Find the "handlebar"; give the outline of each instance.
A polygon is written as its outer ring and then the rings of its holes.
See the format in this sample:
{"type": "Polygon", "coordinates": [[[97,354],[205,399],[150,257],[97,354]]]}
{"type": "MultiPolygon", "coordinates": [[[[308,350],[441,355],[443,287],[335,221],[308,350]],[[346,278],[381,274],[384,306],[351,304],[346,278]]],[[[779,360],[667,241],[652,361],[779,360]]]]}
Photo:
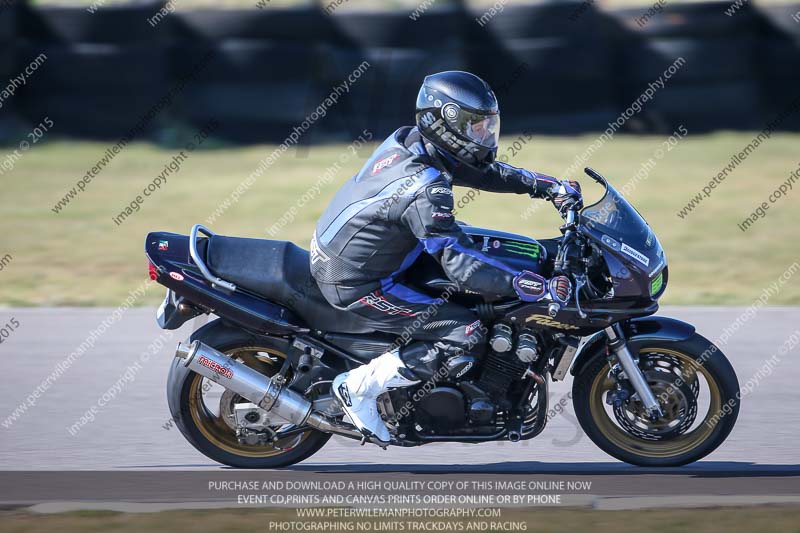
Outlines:
{"type": "MultiPolygon", "coordinates": [[[[555,267],[556,273],[566,275],[572,279],[575,284],[573,293],[574,299],[578,314],[582,318],[586,318],[587,315],[583,312],[580,306],[579,297],[580,290],[585,284],[585,274],[573,271],[571,267],[571,253],[574,249],[570,250],[575,244],[573,237],[575,235],[574,230],[577,218],[578,212],[576,208],[572,207],[565,212],[565,227],[564,236],[560,244],[556,258],[555,267]]],[[[561,308],[561,304],[551,304],[548,309],[549,316],[554,317],[561,308]]]]}
{"type": "Polygon", "coordinates": [[[575,218],[576,218],[577,210],[573,209],[569,209],[566,214],[566,223],[570,226],[574,224],[575,218]]]}
{"type": "MultiPolygon", "coordinates": [[[[575,284],[573,294],[578,314],[581,318],[586,318],[587,316],[580,307],[580,291],[587,283],[585,272],[577,272],[571,271],[571,252],[574,252],[575,242],[573,238],[575,235],[575,229],[578,218],[578,210],[572,205],[564,214],[565,223],[564,230],[564,236],[559,246],[559,249],[556,257],[555,268],[556,273],[566,275],[572,279],[575,284]]],[[[605,178],[597,172],[587,166],[584,170],[586,174],[598,183],[602,185],[607,185],[605,178]]],[[[557,314],[561,307],[561,304],[553,303],[548,308],[548,312],[552,318],[557,314]]]]}

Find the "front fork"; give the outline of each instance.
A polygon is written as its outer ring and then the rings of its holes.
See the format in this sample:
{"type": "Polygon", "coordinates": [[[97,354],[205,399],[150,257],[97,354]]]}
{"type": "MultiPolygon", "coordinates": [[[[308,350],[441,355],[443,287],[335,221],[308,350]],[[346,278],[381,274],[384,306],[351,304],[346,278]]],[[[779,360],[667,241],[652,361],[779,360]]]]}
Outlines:
{"type": "Polygon", "coordinates": [[[611,351],[616,357],[631,384],[641,400],[649,417],[656,418],[664,416],[659,403],[647,382],[641,370],[638,366],[627,345],[622,329],[619,324],[615,324],[604,329],[609,340],[608,346],[611,351]]]}

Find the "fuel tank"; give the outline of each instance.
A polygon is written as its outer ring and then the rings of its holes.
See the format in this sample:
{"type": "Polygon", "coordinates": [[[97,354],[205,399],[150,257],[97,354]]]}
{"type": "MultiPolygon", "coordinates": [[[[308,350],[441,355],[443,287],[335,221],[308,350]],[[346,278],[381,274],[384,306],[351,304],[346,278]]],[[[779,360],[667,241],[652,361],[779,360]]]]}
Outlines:
{"type": "MultiPolygon", "coordinates": [[[[472,240],[480,251],[490,257],[499,260],[515,270],[528,270],[545,276],[550,268],[548,261],[558,248],[557,239],[548,239],[541,242],[529,237],[496,230],[481,228],[462,224],[461,228],[472,240]]],[[[466,305],[470,305],[482,302],[483,298],[479,295],[461,290],[456,290],[454,284],[447,278],[438,262],[428,254],[422,254],[417,261],[408,272],[408,282],[429,294],[440,294],[446,289],[452,296],[453,301],[466,305]]]]}
{"type": "Polygon", "coordinates": [[[535,239],[526,236],[500,231],[465,225],[461,225],[462,229],[479,247],[482,253],[499,260],[517,270],[528,270],[542,274],[548,257],[548,252],[546,246],[535,239]]]}

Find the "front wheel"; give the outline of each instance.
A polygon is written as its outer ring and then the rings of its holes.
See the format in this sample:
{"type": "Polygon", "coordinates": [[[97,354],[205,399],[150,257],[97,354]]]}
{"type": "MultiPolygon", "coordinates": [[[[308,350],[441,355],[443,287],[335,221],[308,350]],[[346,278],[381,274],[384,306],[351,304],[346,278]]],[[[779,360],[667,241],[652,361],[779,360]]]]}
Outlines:
{"type": "Polygon", "coordinates": [[[638,350],[639,366],[660,404],[664,416],[654,420],[647,416],[642,404],[634,394],[626,401],[613,403],[617,382],[612,376],[608,361],[603,357],[596,357],[573,381],[573,399],[576,416],[585,432],[597,446],[613,457],[638,466],[663,467],[684,465],[701,459],[720,446],[730,433],[737,419],[739,408],[739,384],[734,370],[722,352],[706,339],[696,333],[687,340],[675,342],[650,342],[638,350]]]}

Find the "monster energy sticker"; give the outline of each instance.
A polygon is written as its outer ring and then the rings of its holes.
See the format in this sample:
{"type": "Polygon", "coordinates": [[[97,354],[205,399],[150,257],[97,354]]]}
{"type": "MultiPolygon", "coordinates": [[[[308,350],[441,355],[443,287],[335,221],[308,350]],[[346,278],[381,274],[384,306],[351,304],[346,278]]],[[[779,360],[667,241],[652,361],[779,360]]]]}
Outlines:
{"type": "Polygon", "coordinates": [[[526,256],[535,259],[540,259],[540,247],[537,243],[532,243],[516,241],[507,241],[502,244],[502,247],[510,253],[526,256]]]}

